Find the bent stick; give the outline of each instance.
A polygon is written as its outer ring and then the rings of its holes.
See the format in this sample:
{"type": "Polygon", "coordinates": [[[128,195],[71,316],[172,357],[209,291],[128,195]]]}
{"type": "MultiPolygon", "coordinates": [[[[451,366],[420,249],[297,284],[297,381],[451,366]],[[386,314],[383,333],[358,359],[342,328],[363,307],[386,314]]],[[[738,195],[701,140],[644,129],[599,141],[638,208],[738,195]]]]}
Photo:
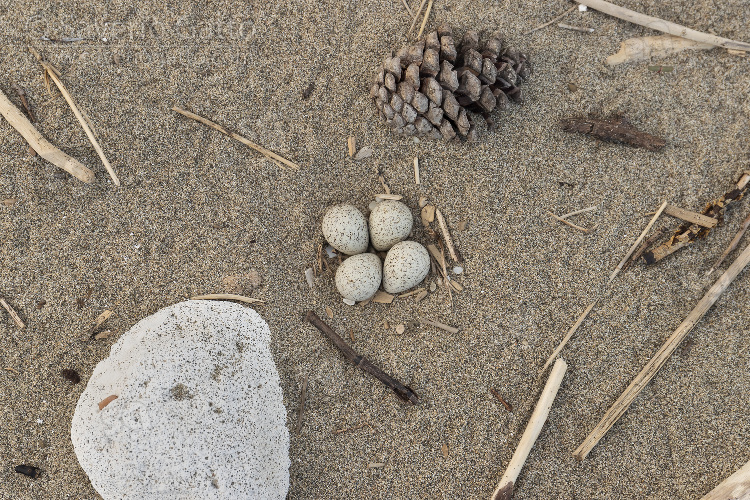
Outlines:
{"type": "Polygon", "coordinates": [[[609,430],[628,409],[634,400],[659,371],[681,342],[692,330],[733,281],[745,268],[750,262],[750,244],[743,252],[716,282],[668,339],[656,354],[646,365],[607,412],[596,427],[586,438],[573,454],[579,460],[583,460],[609,430]]]}
{"type": "Polygon", "coordinates": [[[328,325],[312,311],[308,311],[306,315],[305,320],[309,322],[330,339],[348,360],[357,367],[372,375],[394,391],[399,398],[406,402],[413,404],[419,403],[419,399],[416,393],[410,388],[402,384],[385,373],[365,358],[357,353],[328,325]]]}
{"type": "Polygon", "coordinates": [[[44,159],[58,167],[66,171],[78,179],[86,183],[92,183],[95,177],[93,172],[77,160],[68,155],[53,145],[39,133],[26,116],[18,110],[1,90],[0,93],[0,112],[4,116],[11,126],[17,130],[31,147],[44,159]]]}

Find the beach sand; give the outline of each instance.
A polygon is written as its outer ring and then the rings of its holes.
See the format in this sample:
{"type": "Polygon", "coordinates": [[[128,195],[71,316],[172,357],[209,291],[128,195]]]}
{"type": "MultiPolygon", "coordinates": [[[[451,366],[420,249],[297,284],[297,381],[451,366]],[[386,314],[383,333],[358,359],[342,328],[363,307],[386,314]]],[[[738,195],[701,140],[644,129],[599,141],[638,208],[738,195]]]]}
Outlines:
{"type": "MultiPolygon", "coordinates": [[[[73,451],[68,432],[76,402],[94,368],[118,337],[143,317],[196,294],[237,291],[223,279],[257,270],[263,284],[238,290],[268,302],[256,308],[269,323],[291,430],[296,426],[302,379],[310,379],[300,433],[291,435],[290,499],[463,499],[488,498],[507,465],[545,382],[538,370],[588,303],[598,296],[601,301],[561,354],[570,365],[548,419],[517,481],[516,499],[693,499],[702,496],[750,459],[750,306],[750,274],[742,274],[586,460],[578,463],[571,454],[719,275],[704,276],[750,211],[746,200],[727,210],[726,222],[704,239],[650,268],[639,263],[606,287],[606,279],[663,200],[693,211],[730,189],[748,162],[750,60],[720,50],[687,52],[661,60],[608,68],[602,63],[625,39],[658,33],[594,12],[571,12],[562,22],[596,28],[590,35],[550,26],[527,36],[521,34],[570,8],[566,2],[435,1],[427,30],[448,21],[459,35],[468,29],[505,31],[508,43],[528,53],[536,71],[523,87],[527,101],[500,114],[498,131],[481,130],[479,144],[420,142],[394,137],[375,115],[367,88],[383,55],[404,45],[411,20],[398,0],[359,2],[114,2],[58,5],[35,0],[0,5],[2,90],[18,104],[12,83],[25,89],[44,136],[97,172],[95,184],[85,185],[28,153],[26,143],[3,119],[0,128],[0,199],[17,199],[12,206],[0,205],[0,291],[28,324],[22,330],[0,312],[0,499],[97,498],[73,451]],[[381,188],[378,169],[394,193],[402,194],[415,215],[414,240],[429,242],[419,220],[418,198],[424,195],[445,213],[465,262],[451,306],[441,287],[417,305],[413,297],[361,307],[343,305],[329,273],[317,277],[312,291],[303,277],[323,240],[319,224],[326,206],[344,201],[365,209],[381,188]],[[558,119],[625,112],[634,125],[669,141],[662,151],[650,152],[561,132],[558,119]],[[421,405],[407,407],[379,382],[348,364],[330,342],[302,318],[312,308],[366,357],[419,393],[421,405]],[[30,44],[58,68],[71,94],[88,116],[123,186],[116,189],[58,90],[47,93],[30,44]],[[169,110],[180,106],[219,122],[302,166],[299,171],[284,170],[245,146],[169,110]],[[107,340],[81,341],[85,328],[106,308],[114,311],[107,340]],[[548,210],[560,214],[593,205],[600,207],[573,220],[593,230],[586,235],[551,219],[548,210]],[[374,150],[372,157],[357,162],[347,157],[347,136],[374,150]],[[420,315],[461,328],[457,335],[417,324],[420,315]],[[15,464],[35,465],[44,471],[37,481],[12,471],[15,464]],[[83,381],[73,386],[59,375],[61,368],[77,369],[83,381]],[[509,413],[488,392],[492,386],[514,407],[509,413]],[[415,186],[411,162],[420,157],[422,183],[415,186]],[[41,38],[86,37],[75,43],[42,42],[41,38]],[[648,64],[671,66],[674,71],[649,71],[648,64]]],[[[750,41],[747,4],[741,0],[662,3],[626,0],[624,6],[737,40],[750,41]]],[[[679,221],[664,216],[655,227],[675,228],[679,221]]]]}

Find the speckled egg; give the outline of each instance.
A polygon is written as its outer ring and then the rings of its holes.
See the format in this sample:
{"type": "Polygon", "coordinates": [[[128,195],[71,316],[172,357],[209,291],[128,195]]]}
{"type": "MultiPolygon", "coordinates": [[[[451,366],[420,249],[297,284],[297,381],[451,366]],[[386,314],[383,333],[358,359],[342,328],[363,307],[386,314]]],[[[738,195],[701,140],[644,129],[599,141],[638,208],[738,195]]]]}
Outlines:
{"type": "Polygon", "coordinates": [[[387,253],[383,268],[383,286],[386,292],[393,294],[402,292],[415,286],[424,280],[430,269],[430,260],[428,252],[425,247],[414,241],[402,241],[394,245],[387,253]]]}
{"type": "Polygon", "coordinates": [[[413,217],[409,208],[404,203],[394,200],[384,200],[376,205],[372,210],[369,220],[370,222],[370,236],[373,247],[379,251],[384,251],[390,249],[393,245],[406,239],[409,235],[412,229],[413,223],[413,217]]]}
{"type": "Polygon", "coordinates": [[[329,244],[342,253],[350,255],[355,255],[365,252],[368,246],[368,235],[367,222],[363,214],[355,206],[344,204],[332,206],[328,209],[323,217],[322,224],[322,232],[329,244]]]}
{"type": "Polygon", "coordinates": [[[335,279],[336,286],[340,294],[346,299],[357,301],[363,301],[373,296],[377,291],[381,283],[382,277],[382,268],[380,259],[377,255],[369,253],[362,253],[348,258],[340,265],[336,272],[335,279]]]}

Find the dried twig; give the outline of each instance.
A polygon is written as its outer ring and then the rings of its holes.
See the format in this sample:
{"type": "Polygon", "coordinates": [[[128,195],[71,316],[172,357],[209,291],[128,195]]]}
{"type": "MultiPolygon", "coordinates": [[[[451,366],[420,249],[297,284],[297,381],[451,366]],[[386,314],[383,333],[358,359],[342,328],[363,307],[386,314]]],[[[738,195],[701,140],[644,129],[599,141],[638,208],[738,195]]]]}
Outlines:
{"type": "Polygon", "coordinates": [[[550,356],[543,367],[540,371],[541,374],[551,363],[575,333],[591,311],[597,302],[598,301],[594,301],[588,305],[588,306],[585,310],[573,325],[568,332],[564,338],[550,356]]]}
{"type": "Polygon", "coordinates": [[[590,33],[594,32],[594,28],[584,27],[580,27],[563,23],[558,23],[558,27],[574,31],[585,33],[590,33]]]}
{"type": "Polygon", "coordinates": [[[577,0],[578,3],[585,5],[600,12],[607,14],[620,19],[652,29],[699,42],[706,43],[730,49],[750,51],[750,44],[748,43],[735,41],[714,35],[699,32],[677,24],[654,17],[642,14],[636,12],[613,4],[603,0],[577,0]]]}
{"type": "Polygon", "coordinates": [[[732,251],[736,249],[744,234],[750,226],[750,214],[743,222],[740,229],[721,256],[717,260],[712,267],[706,274],[709,275],[717,268],[721,265],[726,258],[732,251]]]}
{"type": "Polygon", "coordinates": [[[454,334],[458,333],[460,330],[457,328],[449,326],[439,322],[423,318],[420,318],[420,322],[426,324],[430,325],[448,332],[454,334]]]}
{"type": "Polygon", "coordinates": [[[308,378],[309,377],[305,376],[301,390],[300,402],[298,410],[298,418],[295,430],[295,434],[299,434],[301,429],[302,421],[302,416],[304,409],[306,399],[306,395],[308,382],[308,378]]]}
{"type": "Polygon", "coordinates": [[[262,304],[266,302],[261,299],[246,297],[241,295],[233,294],[205,294],[207,295],[202,295],[191,297],[190,300],[230,300],[243,302],[251,304],[262,304]]]}
{"type": "Polygon", "coordinates": [[[416,393],[410,388],[402,384],[385,373],[365,358],[357,353],[334,331],[312,311],[307,312],[305,319],[309,322],[330,339],[341,352],[345,358],[357,367],[366,372],[371,374],[385,385],[393,390],[398,397],[405,402],[413,404],[419,404],[419,399],[416,393]]]}
{"type": "Polygon", "coordinates": [[[113,181],[116,186],[120,186],[120,182],[114,170],[110,164],[90,127],[88,122],[84,117],[60,79],[60,73],[53,65],[44,60],[40,54],[34,49],[30,47],[30,50],[40,63],[45,71],[45,75],[49,77],[56,85],[76,117],[113,181]]]}
{"type": "Polygon", "coordinates": [[[500,394],[492,387],[489,389],[492,395],[505,407],[508,412],[512,412],[512,406],[500,396],[500,394]]]}
{"type": "Polygon", "coordinates": [[[356,140],[354,136],[349,136],[347,142],[348,148],[348,152],[349,156],[353,158],[355,156],[356,152],[356,140]]]}
{"type": "Polygon", "coordinates": [[[683,340],[693,329],[733,281],[744,269],[750,262],[750,244],[729,268],[716,282],[641,371],[621,395],[574,453],[575,458],[583,460],[607,432],[628,409],[638,395],[654,377],[683,340]]]}
{"type": "Polygon", "coordinates": [[[579,6],[575,5],[558,16],[549,21],[526,32],[522,34],[527,35],[536,31],[544,28],[548,26],[561,19],[571,12],[577,9],[579,6]]]}
{"type": "Polygon", "coordinates": [[[645,239],[631,256],[628,260],[623,267],[623,271],[627,269],[642,256],[649,247],[665,233],[664,229],[660,229],[652,235],[645,239]]]}
{"type": "MultiPolygon", "coordinates": [[[[666,242],[651,251],[647,251],[644,255],[647,264],[653,264],[661,260],[698,239],[705,238],[712,229],[695,224],[686,223],[677,228],[674,235],[666,242]]],[[[708,203],[702,212],[703,215],[714,218],[720,221],[723,220],[723,216],[726,206],[742,198],[750,184],[750,172],[745,172],[736,183],[734,188],[719,198],[708,203]]]]}
{"type": "Polygon", "coordinates": [[[29,118],[32,123],[36,122],[36,119],[28,102],[27,97],[25,91],[21,87],[16,84],[11,85],[21,101],[22,105],[26,111],[29,118]]]}
{"type": "Polygon", "coordinates": [[[410,17],[414,17],[414,13],[413,12],[406,1],[407,0],[401,0],[402,3],[410,17]]]}
{"type": "Polygon", "coordinates": [[[429,0],[421,26],[417,36],[417,39],[421,37],[427,22],[432,9],[433,1],[434,0],[429,0]]]}
{"type": "Polygon", "coordinates": [[[398,295],[399,298],[403,298],[418,294],[426,290],[423,288],[417,288],[417,289],[407,292],[398,295]]]}
{"type": "Polygon", "coordinates": [[[338,430],[333,431],[333,434],[338,434],[350,431],[355,430],[361,429],[365,427],[370,427],[370,429],[374,432],[375,430],[369,422],[365,422],[357,426],[347,428],[343,428],[338,430]]]}
{"type": "Polygon", "coordinates": [[[236,133],[232,132],[212,121],[198,115],[174,106],[172,110],[201,123],[234,139],[259,152],[268,158],[294,169],[298,171],[300,167],[296,164],[257,144],[236,133]]]}
{"type": "Polygon", "coordinates": [[[92,183],[95,177],[93,172],[78,161],[65,153],[53,145],[42,136],[31,123],[27,117],[19,110],[12,103],[2,91],[0,91],[0,112],[6,119],[10,125],[18,131],[32,148],[43,158],[54,165],[66,171],[81,181],[88,183],[92,183]]]}
{"type": "Polygon", "coordinates": [[[0,298],[0,305],[5,309],[16,324],[21,329],[26,328],[24,323],[13,308],[6,302],[4,298],[0,298]]]}
{"type": "Polygon", "coordinates": [[[594,205],[596,206],[592,206],[582,209],[573,211],[559,217],[562,219],[566,219],[570,217],[584,213],[585,213],[596,210],[598,207],[598,205],[594,205]]]}
{"type": "Polygon", "coordinates": [[[666,207],[668,202],[664,201],[640,236],[636,240],[624,257],[617,266],[609,278],[609,282],[611,283],[640,244],[646,236],[648,232],[657,220],[666,207]]]}
{"type": "Polygon", "coordinates": [[[514,484],[529,454],[547,419],[550,410],[567,369],[567,365],[563,359],[558,359],[552,370],[538,402],[522,436],[501,480],[491,496],[491,500],[510,500],[513,495],[514,484]]]}
{"type": "Polygon", "coordinates": [[[558,216],[550,211],[548,211],[549,215],[550,215],[555,219],[569,226],[585,233],[589,233],[590,230],[577,225],[567,220],[563,217],[558,216]]]}
{"type": "Polygon", "coordinates": [[[745,500],[750,498],[750,460],[746,464],[726,479],[710,492],[699,500],[726,500],[730,499],[745,500]]]}
{"type": "Polygon", "coordinates": [[[413,161],[414,173],[415,179],[415,183],[419,185],[420,183],[420,175],[419,162],[418,157],[415,157],[413,161]]]}
{"type": "Polygon", "coordinates": [[[408,33],[410,35],[418,20],[420,14],[423,8],[427,1],[428,0],[422,0],[410,26],[408,33]]]}
{"type": "Polygon", "coordinates": [[[458,263],[462,262],[462,260],[458,255],[454,246],[453,240],[452,238],[446,222],[442,213],[439,209],[435,209],[435,214],[445,243],[452,260],[458,263]]]}

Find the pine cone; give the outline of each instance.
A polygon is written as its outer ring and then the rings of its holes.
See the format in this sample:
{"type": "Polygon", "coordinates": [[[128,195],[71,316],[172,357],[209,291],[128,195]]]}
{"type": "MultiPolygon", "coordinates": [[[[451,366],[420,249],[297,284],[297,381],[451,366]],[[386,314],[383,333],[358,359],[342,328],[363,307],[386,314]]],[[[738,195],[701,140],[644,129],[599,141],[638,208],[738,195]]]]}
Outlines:
{"type": "Polygon", "coordinates": [[[467,111],[481,114],[491,129],[494,125],[489,113],[496,109],[503,110],[509,101],[522,102],[522,94],[517,85],[531,75],[531,67],[525,55],[517,50],[503,47],[503,36],[498,32],[493,33],[479,53],[479,37],[475,31],[469,31],[463,37],[458,51],[455,46],[451,28],[445,24],[427,35],[424,40],[403,48],[395,56],[385,57],[369,95],[374,99],[379,115],[398,135],[417,136],[450,140],[458,136],[471,140],[476,138],[475,127],[467,111]]]}

